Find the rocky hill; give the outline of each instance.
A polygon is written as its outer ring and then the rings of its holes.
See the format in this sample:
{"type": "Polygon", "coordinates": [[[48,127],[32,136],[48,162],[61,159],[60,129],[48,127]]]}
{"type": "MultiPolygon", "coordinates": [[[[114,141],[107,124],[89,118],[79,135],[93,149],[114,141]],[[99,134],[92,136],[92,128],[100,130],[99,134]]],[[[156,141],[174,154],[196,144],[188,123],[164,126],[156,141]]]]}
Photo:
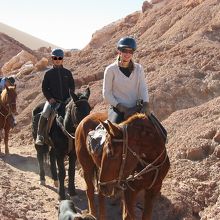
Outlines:
{"type": "Polygon", "coordinates": [[[10,59],[17,54],[22,50],[24,50],[32,54],[34,53],[31,49],[24,45],[19,42],[13,38],[5,34],[0,32],[0,70],[4,63],[8,62],[9,58],[10,59]]]}
{"type": "MultiPolygon", "coordinates": [[[[168,220],[182,219],[187,220],[211,219],[216,220],[220,218],[220,195],[219,191],[220,177],[219,169],[220,163],[220,64],[220,0],[161,0],[150,3],[144,2],[142,9],[95,32],[90,42],[83,50],[72,52],[70,56],[66,58],[65,65],[73,72],[78,89],[87,85],[91,87],[91,95],[90,102],[94,111],[106,110],[106,106],[102,98],[101,91],[104,68],[116,58],[116,43],[122,36],[131,35],[137,39],[138,48],[134,56],[144,67],[150,95],[150,103],[153,111],[167,129],[169,140],[167,146],[168,153],[171,160],[171,169],[163,184],[162,193],[155,206],[153,219],[168,220]]],[[[18,83],[18,113],[17,119],[19,122],[17,128],[12,132],[11,141],[15,147],[26,146],[33,144],[30,131],[31,111],[35,105],[43,99],[41,92],[41,82],[44,72],[37,71],[19,78],[18,83]]]]}
{"type": "Polygon", "coordinates": [[[36,50],[40,48],[41,47],[59,47],[55,45],[40,39],[24,32],[12,27],[0,22],[0,28],[1,32],[15,39],[21,43],[25,45],[33,50],[36,50]]]}

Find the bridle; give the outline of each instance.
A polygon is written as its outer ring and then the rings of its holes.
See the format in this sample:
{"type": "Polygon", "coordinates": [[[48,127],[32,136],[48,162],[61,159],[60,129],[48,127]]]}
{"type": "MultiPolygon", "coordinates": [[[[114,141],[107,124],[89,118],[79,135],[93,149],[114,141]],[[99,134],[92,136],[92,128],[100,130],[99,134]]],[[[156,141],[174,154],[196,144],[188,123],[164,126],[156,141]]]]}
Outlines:
{"type": "Polygon", "coordinates": [[[119,172],[118,178],[108,181],[104,182],[98,181],[99,186],[104,186],[112,184],[116,184],[116,187],[122,190],[124,190],[128,187],[133,190],[135,190],[130,186],[130,182],[134,181],[135,180],[141,179],[143,175],[152,171],[156,171],[152,182],[148,189],[151,189],[155,183],[156,180],[158,176],[160,168],[161,168],[166,161],[168,156],[167,155],[166,149],[165,147],[158,157],[154,159],[154,161],[150,163],[148,163],[144,160],[133,150],[129,147],[128,142],[128,136],[127,125],[125,125],[121,127],[123,134],[123,139],[112,139],[112,142],[122,142],[123,144],[122,156],[122,161],[119,172]],[[124,180],[123,179],[123,175],[125,167],[128,151],[138,160],[143,167],[144,168],[140,171],[132,174],[124,180]],[[164,154],[164,158],[163,160],[160,164],[156,164],[157,162],[164,154]]]}
{"type": "MultiPolygon", "coordinates": [[[[74,129],[76,129],[80,122],[80,121],[77,120],[76,112],[75,109],[77,108],[77,104],[81,102],[87,102],[88,104],[88,100],[86,99],[81,99],[79,100],[78,100],[74,102],[74,106],[71,108],[70,117],[71,115],[71,120],[73,124],[74,129]]],[[[71,133],[67,131],[63,124],[61,124],[57,119],[57,122],[59,126],[67,137],[73,139],[75,139],[74,133],[71,133]]],[[[59,117],[58,112],[56,117],[59,117]]]]}
{"type": "Polygon", "coordinates": [[[81,99],[80,99],[74,102],[74,106],[71,110],[71,120],[73,123],[74,128],[76,129],[80,122],[81,121],[78,121],[76,114],[75,108],[76,109],[77,108],[77,104],[83,102],[87,102],[88,104],[88,100],[85,98],[81,99]]]}
{"type": "MultiPolygon", "coordinates": [[[[88,100],[85,98],[84,98],[73,102],[74,106],[72,108],[72,106],[68,106],[69,109],[70,107],[70,112],[69,112],[71,119],[71,121],[75,130],[76,130],[77,126],[79,125],[80,121],[77,120],[76,112],[77,104],[81,102],[87,102],[88,104],[88,100]]],[[[59,120],[56,120],[56,121],[58,125],[61,129],[62,131],[67,137],[69,141],[70,144],[71,140],[71,139],[75,139],[74,132],[72,133],[69,132],[59,120]]],[[[69,143],[68,146],[68,153],[71,152],[72,147],[69,143]]],[[[59,117],[58,113],[56,113],[56,119],[60,118],[59,117]]],[[[70,104],[72,105],[72,103],[70,104]]]]}

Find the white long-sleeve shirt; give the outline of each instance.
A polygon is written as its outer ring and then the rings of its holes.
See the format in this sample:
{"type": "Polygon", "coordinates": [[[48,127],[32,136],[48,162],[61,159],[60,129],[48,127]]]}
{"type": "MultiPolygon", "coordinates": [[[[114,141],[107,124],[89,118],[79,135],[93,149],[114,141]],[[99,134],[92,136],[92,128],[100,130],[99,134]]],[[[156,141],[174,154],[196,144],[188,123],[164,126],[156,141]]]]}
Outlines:
{"type": "Polygon", "coordinates": [[[118,103],[120,103],[129,108],[134,107],[136,104],[137,99],[141,99],[145,102],[149,102],[149,98],[147,85],[145,81],[144,72],[143,68],[140,64],[136,63],[134,63],[134,69],[129,77],[125,76],[120,70],[118,65],[118,61],[106,67],[104,74],[103,91],[103,97],[106,102],[115,107],[116,107],[118,103]]]}

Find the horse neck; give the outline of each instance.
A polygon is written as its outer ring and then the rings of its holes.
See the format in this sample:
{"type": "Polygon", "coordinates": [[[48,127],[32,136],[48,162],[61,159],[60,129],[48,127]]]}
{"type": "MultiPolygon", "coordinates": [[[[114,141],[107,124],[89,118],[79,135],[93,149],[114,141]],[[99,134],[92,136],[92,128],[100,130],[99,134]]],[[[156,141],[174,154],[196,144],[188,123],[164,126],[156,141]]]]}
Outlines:
{"type": "Polygon", "coordinates": [[[5,107],[7,104],[7,99],[6,99],[4,94],[3,93],[2,91],[0,98],[0,106],[1,106],[5,107]]]}
{"type": "Polygon", "coordinates": [[[10,111],[10,104],[8,99],[9,93],[3,90],[0,97],[0,105],[1,113],[3,110],[6,114],[7,113],[10,111]]]}
{"type": "Polygon", "coordinates": [[[72,110],[73,107],[74,109],[74,105],[71,103],[69,103],[68,108],[66,110],[64,120],[64,126],[67,131],[72,133],[74,130],[74,123],[76,122],[72,121],[76,119],[74,118],[73,118],[71,114],[72,110]]]}
{"type": "Polygon", "coordinates": [[[1,95],[0,100],[0,116],[4,116],[4,117],[8,115],[10,112],[10,110],[8,106],[6,105],[9,103],[5,102],[8,100],[3,99],[1,95]]]}

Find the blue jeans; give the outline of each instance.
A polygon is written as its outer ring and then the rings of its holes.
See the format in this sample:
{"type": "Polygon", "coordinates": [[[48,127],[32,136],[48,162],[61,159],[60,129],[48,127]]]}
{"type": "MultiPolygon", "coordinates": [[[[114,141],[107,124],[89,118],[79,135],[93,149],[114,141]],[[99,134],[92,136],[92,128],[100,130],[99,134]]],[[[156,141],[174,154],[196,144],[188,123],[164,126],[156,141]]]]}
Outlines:
{"type": "Polygon", "coordinates": [[[111,106],[108,111],[108,120],[114,123],[117,123],[118,124],[122,122],[123,120],[124,122],[124,113],[121,112],[116,109],[115,107],[111,106]]]}
{"type": "Polygon", "coordinates": [[[41,112],[42,117],[47,118],[49,118],[50,114],[51,114],[52,110],[51,106],[47,100],[46,102],[43,109],[42,114],[41,112]]]}

